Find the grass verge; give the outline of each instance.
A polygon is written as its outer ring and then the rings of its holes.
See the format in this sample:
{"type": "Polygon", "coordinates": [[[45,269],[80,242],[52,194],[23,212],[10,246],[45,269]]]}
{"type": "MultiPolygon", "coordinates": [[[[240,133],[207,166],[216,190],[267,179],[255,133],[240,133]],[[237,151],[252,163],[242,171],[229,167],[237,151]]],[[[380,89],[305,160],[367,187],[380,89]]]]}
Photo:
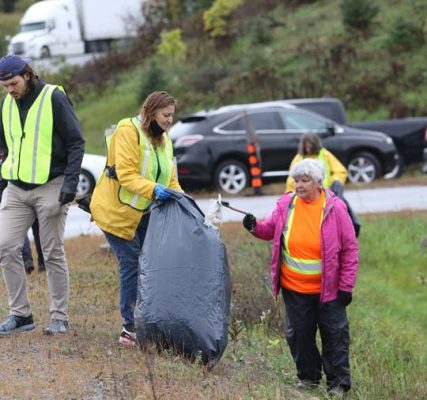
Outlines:
{"type": "MultiPolygon", "coordinates": [[[[81,237],[65,241],[71,276],[70,333],[64,336],[45,337],[41,332],[48,320],[49,298],[47,294],[45,273],[34,273],[28,277],[30,297],[38,327],[33,332],[0,339],[0,381],[0,399],[327,399],[324,389],[301,391],[294,389],[294,366],[282,335],[283,311],[282,298],[276,303],[271,299],[268,265],[270,244],[253,239],[239,224],[223,224],[220,230],[227,247],[233,283],[232,311],[229,334],[229,345],[221,361],[210,371],[167,352],[159,354],[150,348],[146,352],[120,347],[117,343],[121,325],[118,308],[118,278],[115,258],[110,252],[99,248],[104,241],[103,237],[81,237]]],[[[426,230],[427,212],[362,216],[363,229],[360,241],[360,272],[354,301],[348,309],[352,332],[351,357],[353,388],[347,399],[423,399],[427,390],[427,276],[425,268],[427,264],[426,230]]],[[[0,287],[0,318],[7,317],[6,291],[2,281],[0,287]]]]}

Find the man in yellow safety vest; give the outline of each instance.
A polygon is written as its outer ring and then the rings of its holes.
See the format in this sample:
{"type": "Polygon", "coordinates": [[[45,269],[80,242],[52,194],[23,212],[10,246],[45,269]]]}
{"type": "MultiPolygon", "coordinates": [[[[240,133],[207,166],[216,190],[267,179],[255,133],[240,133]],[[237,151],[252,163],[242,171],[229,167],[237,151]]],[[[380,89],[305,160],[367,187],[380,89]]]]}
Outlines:
{"type": "Polygon", "coordinates": [[[6,91],[6,96],[0,104],[0,147],[6,151],[6,157],[1,168],[1,176],[9,183],[4,191],[0,211],[0,217],[2,228],[0,232],[0,261],[6,285],[10,310],[9,316],[0,326],[0,336],[6,336],[16,332],[29,331],[35,328],[32,311],[27,292],[27,282],[21,254],[25,236],[29,228],[37,218],[39,222],[41,244],[44,257],[51,300],[49,324],[43,332],[47,334],[66,333],[68,329],[68,308],[69,286],[68,269],[64,249],[64,231],[69,205],[75,198],[84,150],[84,143],[79,124],[70,101],[63,88],[40,81],[27,61],[15,55],[8,55],[0,59],[0,86],[6,91]]]}

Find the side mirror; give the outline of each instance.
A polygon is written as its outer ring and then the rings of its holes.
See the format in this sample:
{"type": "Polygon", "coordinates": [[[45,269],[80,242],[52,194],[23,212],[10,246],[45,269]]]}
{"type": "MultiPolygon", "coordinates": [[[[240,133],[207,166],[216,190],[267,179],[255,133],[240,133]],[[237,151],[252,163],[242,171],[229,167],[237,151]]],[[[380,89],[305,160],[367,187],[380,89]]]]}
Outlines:
{"type": "Polygon", "coordinates": [[[47,25],[47,28],[48,32],[52,31],[55,27],[55,22],[54,20],[50,20],[47,25]]]}

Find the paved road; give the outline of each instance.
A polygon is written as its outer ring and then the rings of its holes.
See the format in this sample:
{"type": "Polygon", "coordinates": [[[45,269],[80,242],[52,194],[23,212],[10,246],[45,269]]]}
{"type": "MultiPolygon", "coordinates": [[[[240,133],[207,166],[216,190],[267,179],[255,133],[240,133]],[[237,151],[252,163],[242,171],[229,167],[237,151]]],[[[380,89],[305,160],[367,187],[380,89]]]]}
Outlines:
{"type": "MultiPolygon", "coordinates": [[[[392,188],[347,190],[344,194],[356,213],[364,213],[393,212],[405,210],[427,210],[427,185],[425,186],[405,186],[392,188]]],[[[257,218],[263,218],[269,214],[275,206],[278,196],[262,196],[258,197],[237,197],[229,198],[223,197],[223,200],[229,201],[230,205],[248,212],[252,212],[257,218]]],[[[90,221],[89,215],[75,206],[71,206],[67,221],[65,236],[69,238],[82,235],[97,235],[102,233],[94,223],[90,221]]],[[[242,220],[243,215],[222,206],[222,222],[238,221],[242,220]]],[[[195,200],[205,215],[208,211],[212,200],[208,199],[195,200]]]]}

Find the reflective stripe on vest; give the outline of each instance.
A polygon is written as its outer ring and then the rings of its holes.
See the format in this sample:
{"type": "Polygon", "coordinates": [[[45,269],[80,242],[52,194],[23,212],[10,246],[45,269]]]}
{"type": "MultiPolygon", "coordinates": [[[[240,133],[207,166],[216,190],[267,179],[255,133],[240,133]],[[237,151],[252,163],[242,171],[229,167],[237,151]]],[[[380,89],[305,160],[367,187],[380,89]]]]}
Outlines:
{"type": "Polygon", "coordinates": [[[319,153],[316,157],[306,156],[306,157],[299,154],[297,160],[298,162],[303,160],[307,158],[316,159],[321,162],[322,166],[324,167],[325,173],[325,177],[323,180],[322,185],[323,183],[323,188],[328,188],[331,186],[332,182],[331,175],[330,166],[327,160],[326,154],[326,150],[323,148],[321,148],[319,153]]]}
{"type": "MultiPolygon", "coordinates": [[[[172,142],[166,133],[166,142],[164,146],[154,147],[142,130],[140,121],[137,117],[121,120],[112,134],[106,137],[107,155],[109,154],[108,150],[113,136],[117,129],[126,124],[132,124],[138,132],[140,154],[140,158],[138,162],[138,169],[141,176],[149,180],[162,184],[167,187],[171,180],[173,168],[173,151],[172,142]],[[159,167],[161,172],[156,181],[156,178],[158,173],[159,167]]],[[[118,193],[119,201],[141,211],[145,210],[153,201],[128,190],[120,184],[118,193]]]]}
{"type": "MultiPolygon", "coordinates": [[[[295,202],[297,197],[295,194],[291,203],[289,209],[288,217],[285,225],[283,234],[284,238],[283,254],[283,258],[285,262],[287,268],[293,271],[301,274],[312,275],[321,273],[321,259],[311,260],[305,260],[297,258],[291,256],[288,250],[289,246],[289,242],[290,234],[292,228],[294,215],[295,202]]],[[[323,213],[322,211],[321,222],[323,217],[323,213]]]]}
{"type": "Polygon", "coordinates": [[[6,96],[3,106],[2,113],[2,118],[6,143],[8,150],[8,155],[2,166],[2,175],[4,179],[11,180],[19,180],[26,183],[35,184],[43,184],[48,181],[50,170],[52,150],[53,123],[52,100],[52,93],[57,88],[64,91],[62,87],[46,84],[41,91],[28,111],[23,130],[21,123],[19,111],[15,100],[9,95],[6,96]]]}

